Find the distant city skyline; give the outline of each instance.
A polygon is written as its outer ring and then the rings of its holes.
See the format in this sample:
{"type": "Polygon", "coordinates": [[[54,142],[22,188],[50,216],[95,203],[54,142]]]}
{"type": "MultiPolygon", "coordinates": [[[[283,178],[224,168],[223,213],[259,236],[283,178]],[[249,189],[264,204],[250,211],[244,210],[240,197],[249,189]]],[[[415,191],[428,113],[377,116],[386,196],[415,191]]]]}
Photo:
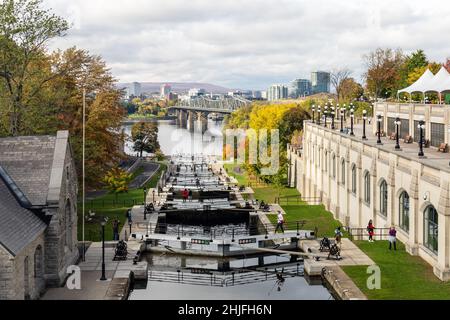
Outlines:
{"type": "Polygon", "coordinates": [[[318,70],[331,71],[336,68],[347,68],[353,71],[352,77],[361,82],[364,69],[362,56],[379,47],[401,48],[407,53],[423,48],[431,61],[443,62],[450,53],[441,41],[442,30],[450,30],[450,20],[444,18],[450,15],[450,8],[437,0],[422,1],[414,0],[345,1],[319,0],[313,2],[305,0],[255,1],[226,1],[216,2],[203,0],[189,1],[135,0],[125,7],[119,0],[73,1],[68,4],[60,0],[44,0],[45,5],[53,8],[56,13],[66,18],[73,25],[66,37],[52,41],[51,49],[76,46],[102,56],[110,67],[114,76],[121,82],[197,82],[210,83],[234,89],[253,90],[264,90],[274,83],[288,83],[295,79],[302,78],[308,79],[311,71],[318,70]]]}

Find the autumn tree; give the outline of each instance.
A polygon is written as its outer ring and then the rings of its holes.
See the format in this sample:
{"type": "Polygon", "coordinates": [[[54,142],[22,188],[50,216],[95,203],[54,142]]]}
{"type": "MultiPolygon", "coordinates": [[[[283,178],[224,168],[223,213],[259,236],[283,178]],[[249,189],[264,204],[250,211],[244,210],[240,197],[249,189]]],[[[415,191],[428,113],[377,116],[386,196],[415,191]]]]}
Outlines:
{"type": "Polygon", "coordinates": [[[400,73],[400,69],[404,61],[404,56],[401,50],[383,49],[379,48],[374,51],[364,56],[364,60],[367,70],[364,75],[368,92],[374,96],[375,100],[379,97],[387,97],[393,94],[395,94],[399,86],[400,73]]]}
{"type": "Polygon", "coordinates": [[[334,87],[339,101],[342,97],[342,86],[345,81],[349,78],[352,72],[348,69],[343,68],[345,69],[339,69],[332,72],[331,75],[330,80],[333,87],[334,87]]]}
{"type": "Polygon", "coordinates": [[[357,83],[353,78],[348,78],[343,81],[342,80],[341,89],[341,97],[342,101],[347,102],[347,103],[356,99],[360,98],[364,93],[364,89],[361,84],[357,83]]]}
{"type": "Polygon", "coordinates": [[[134,144],[134,151],[139,152],[141,157],[143,156],[143,152],[152,153],[156,153],[160,148],[158,140],[158,127],[156,123],[152,122],[146,122],[142,121],[132,126],[132,133],[131,138],[134,144]]]}
{"type": "Polygon", "coordinates": [[[117,200],[119,194],[128,192],[128,186],[132,179],[132,174],[127,173],[126,171],[119,168],[113,168],[106,174],[103,180],[105,184],[107,189],[111,193],[115,194],[116,200],[117,200]]]}
{"type": "Polygon", "coordinates": [[[0,76],[3,91],[5,104],[9,118],[8,128],[9,134],[15,136],[22,133],[23,125],[22,120],[30,102],[43,88],[48,82],[61,74],[68,71],[57,65],[54,72],[48,72],[49,64],[46,63],[45,54],[46,46],[49,40],[56,37],[63,36],[68,29],[68,25],[65,20],[53,14],[48,10],[41,8],[42,0],[5,0],[0,3],[0,76]]]}

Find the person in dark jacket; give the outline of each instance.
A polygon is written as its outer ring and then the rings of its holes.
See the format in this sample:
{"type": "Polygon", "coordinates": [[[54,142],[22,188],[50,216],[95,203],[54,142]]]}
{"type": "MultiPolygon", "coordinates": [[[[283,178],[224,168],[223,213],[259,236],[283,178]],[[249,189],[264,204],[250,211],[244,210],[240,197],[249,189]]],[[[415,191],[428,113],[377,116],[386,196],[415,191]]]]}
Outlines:
{"type": "Polygon", "coordinates": [[[371,219],[368,224],[367,229],[369,236],[369,242],[373,242],[374,240],[373,241],[374,231],[375,228],[371,219]]]}

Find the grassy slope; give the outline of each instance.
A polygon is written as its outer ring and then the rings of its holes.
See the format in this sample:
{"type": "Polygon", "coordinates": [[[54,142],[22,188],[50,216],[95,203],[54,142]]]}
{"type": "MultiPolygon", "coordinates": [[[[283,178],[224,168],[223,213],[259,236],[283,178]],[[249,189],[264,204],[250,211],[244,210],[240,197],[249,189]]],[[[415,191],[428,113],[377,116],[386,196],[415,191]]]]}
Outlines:
{"type": "MultiPolygon", "coordinates": [[[[122,227],[126,221],[125,214],[129,208],[133,207],[133,203],[138,204],[142,204],[144,199],[144,194],[142,189],[133,189],[125,193],[117,195],[117,199],[115,194],[107,194],[97,198],[93,201],[87,201],[85,211],[87,216],[89,209],[96,213],[96,216],[107,216],[109,220],[105,228],[105,239],[108,241],[113,239],[112,224],[112,220],[117,218],[120,222],[122,227]]],[[[85,239],[88,241],[101,241],[101,229],[98,223],[86,222],[85,225],[85,239]]],[[[163,170],[167,168],[165,164],[160,164],[160,167],[157,173],[151,178],[146,187],[151,188],[155,187],[163,170]]],[[[78,203],[78,239],[82,240],[82,204],[78,203]]],[[[139,174],[139,168],[136,173],[139,174]]]]}
{"type": "Polygon", "coordinates": [[[398,251],[388,250],[388,241],[376,241],[372,244],[367,241],[357,241],[356,244],[380,267],[381,273],[381,290],[368,290],[366,283],[368,275],[366,272],[367,267],[363,266],[351,266],[343,267],[344,270],[367,296],[370,299],[400,300],[407,299],[450,299],[450,282],[444,283],[434,276],[431,266],[418,256],[412,256],[406,252],[403,244],[398,243],[398,251]]]}

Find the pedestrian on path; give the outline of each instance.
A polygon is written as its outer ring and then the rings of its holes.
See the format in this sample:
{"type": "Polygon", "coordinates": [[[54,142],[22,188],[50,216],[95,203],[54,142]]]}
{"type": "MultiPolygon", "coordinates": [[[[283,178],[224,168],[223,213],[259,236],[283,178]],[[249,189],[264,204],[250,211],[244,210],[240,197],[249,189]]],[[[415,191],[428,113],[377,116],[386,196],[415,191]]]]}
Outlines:
{"type": "Polygon", "coordinates": [[[284,235],[284,228],[283,226],[285,222],[284,219],[283,215],[282,215],[281,211],[278,211],[277,221],[277,225],[275,231],[276,234],[279,228],[282,232],[284,235]]]}
{"type": "Polygon", "coordinates": [[[185,188],[182,192],[183,203],[184,202],[186,202],[188,198],[189,194],[188,190],[186,189],[185,188]]]}
{"type": "Polygon", "coordinates": [[[193,197],[193,193],[192,190],[189,190],[188,196],[189,200],[189,202],[192,202],[193,197]]]}
{"type": "Polygon", "coordinates": [[[114,220],[112,224],[113,230],[113,239],[114,241],[118,241],[119,239],[119,227],[120,223],[117,218],[115,219],[114,220]]]}
{"type": "Polygon", "coordinates": [[[341,227],[340,226],[335,229],[335,239],[336,243],[339,247],[340,249],[341,247],[341,246],[343,234],[341,231],[341,227]]]}
{"type": "Polygon", "coordinates": [[[375,228],[371,219],[368,224],[367,229],[369,236],[369,242],[374,242],[373,238],[374,234],[374,230],[375,228]]]}
{"type": "Polygon", "coordinates": [[[397,230],[396,232],[395,226],[391,226],[389,232],[389,250],[391,250],[393,244],[394,250],[396,250],[396,236],[397,230]]]}

